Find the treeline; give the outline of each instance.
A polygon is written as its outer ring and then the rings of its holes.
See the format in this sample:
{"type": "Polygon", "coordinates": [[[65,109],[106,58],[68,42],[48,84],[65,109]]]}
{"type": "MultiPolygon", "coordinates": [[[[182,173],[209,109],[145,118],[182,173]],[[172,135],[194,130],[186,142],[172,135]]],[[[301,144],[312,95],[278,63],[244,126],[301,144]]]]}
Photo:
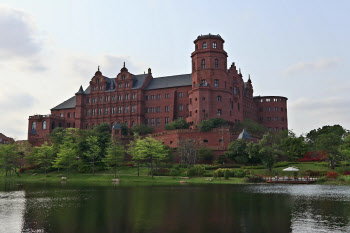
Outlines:
{"type": "Polygon", "coordinates": [[[312,130],[304,136],[297,136],[291,131],[284,131],[278,134],[269,132],[264,134],[261,140],[257,143],[250,142],[245,140],[237,140],[232,142],[229,146],[226,155],[231,160],[241,164],[263,164],[267,169],[271,170],[276,161],[295,161],[304,158],[305,154],[314,151],[322,152],[325,156],[322,159],[328,162],[331,169],[334,169],[336,165],[339,165],[341,161],[350,161],[350,136],[349,131],[338,125],[333,126],[325,126],[321,128],[312,130]]]}

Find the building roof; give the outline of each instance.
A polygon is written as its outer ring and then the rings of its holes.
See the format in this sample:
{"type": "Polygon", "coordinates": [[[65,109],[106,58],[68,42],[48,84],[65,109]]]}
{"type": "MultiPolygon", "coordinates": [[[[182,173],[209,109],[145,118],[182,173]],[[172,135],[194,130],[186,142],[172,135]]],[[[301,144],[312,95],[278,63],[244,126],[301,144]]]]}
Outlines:
{"type": "Polygon", "coordinates": [[[244,129],[243,130],[240,134],[237,139],[244,139],[251,140],[252,139],[248,132],[244,129]]]}
{"type": "Polygon", "coordinates": [[[151,83],[150,83],[146,89],[146,90],[150,90],[166,88],[177,87],[184,86],[188,86],[192,85],[192,75],[190,74],[184,74],[180,75],[170,76],[156,78],[152,79],[151,83]]]}
{"type": "Polygon", "coordinates": [[[112,128],[112,129],[116,130],[120,130],[121,128],[119,124],[117,123],[115,123],[112,128]]]}
{"type": "MultiPolygon", "coordinates": [[[[163,77],[153,78],[150,83],[145,89],[150,90],[166,88],[186,86],[190,86],[192,82],[192,74],[183,74],[181,75],[167,76],[163,77]]],[[[51,110],[55,110],[68,109],[75,108],[76,104],[76,97],[74,96],[67,100],[51,109],[51,110]]],[[[131,89],[137,89],[141,88],[145,81],[148,74],[142,74],[138,75],[134,75],[133,88],[131,89]]],[[[115,91],[115,78],[112,79],[105,77],[107,80],[107,88],[106,92],[115,91]]],[[[82,86],[79,90],[77,94],[86,94],[90,94],[90,86],[82,93],[82,86]]]]}
{"type": "Polygon", "coordinates": [[[35,135],[37,135],[37,131],[35,129],[31,129],[30,134],[35,135]]]}

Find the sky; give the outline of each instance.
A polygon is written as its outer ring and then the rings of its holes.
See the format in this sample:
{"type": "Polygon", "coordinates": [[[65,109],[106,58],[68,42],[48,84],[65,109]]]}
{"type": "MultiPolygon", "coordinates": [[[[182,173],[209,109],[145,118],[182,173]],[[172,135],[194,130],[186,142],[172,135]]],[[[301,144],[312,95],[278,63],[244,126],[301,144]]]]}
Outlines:
{"type": "Polygon", "coordinates": [[[76,93],[82,84],[85,89],[100,64],[103,75],[112,78],[119,73],[124,61],[130,73],[139,74],[151,68],[154,77],[191,73],[191,53],[194,49],[193,41],[201,34],[220,34],[225,41],[225,49],[228,54],[228,64],[234,62],[241,70],[245,80],[251,75],[255,95],[271,95],[286,96],[288,100],[288,118],[289,128],[299,135],[326,125],[339,124],[350,130],[350,13],[350,1],[344,0],[331,1],[313,0],[221,1],[191,0],[130,0],[126,1],[112,0],[32,0],[0,0],[0,132],[18,140],[27,138],[28,116],[36,114],[49,114],[51,109],[76,93]]]}

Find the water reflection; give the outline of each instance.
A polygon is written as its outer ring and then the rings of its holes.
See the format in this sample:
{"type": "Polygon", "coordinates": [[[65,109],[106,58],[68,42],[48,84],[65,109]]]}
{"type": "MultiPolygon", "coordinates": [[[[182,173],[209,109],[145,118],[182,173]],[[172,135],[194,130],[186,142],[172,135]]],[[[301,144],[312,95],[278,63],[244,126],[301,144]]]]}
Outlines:
{"type": "Polygon", "coordinates": [[[15,226],[22,227],[22,232],[32,232],[36,230],[40,232],[167,232],[276,232],[350,232],[350,187],[344,186],[290,185],[237,185],[233,186],[219,185],[186,186],[156,187],[149,186],[129,187],[111,184],[106,186],[74,185],[68,184],[49,185],[37,184],[25,184],[22,191],[12,191],[16,188],[4,188],[0,186],[0,232],[3,232],[3,224],[10,222],[15,226]],[[6,212],[11,212],[12,218],[7,216],[6,212]],[[22,203],[22,208],[18,208],[18,203],[22,203]]]}

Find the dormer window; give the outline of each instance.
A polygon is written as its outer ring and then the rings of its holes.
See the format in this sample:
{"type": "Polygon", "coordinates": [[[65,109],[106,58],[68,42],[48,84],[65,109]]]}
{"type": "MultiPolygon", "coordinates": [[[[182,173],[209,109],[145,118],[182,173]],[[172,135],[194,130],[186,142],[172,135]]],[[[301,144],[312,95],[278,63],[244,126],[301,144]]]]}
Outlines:
{"type": "Polygon", "coordinates": [[[125,87],[128,88],[129,87],[129,83],[127,83],[129,82],[125,83],[125,87]]]}
{"type": "Polygon", "coordinates": [[[213,48],[217,49],[215,48],[217,48],[217,43],[215,42],[213,42],[213,48]]]}
{"type": "Polygon", "coordinates": [[[207,49],[207,43],[205,42],[203,42],[202,47],[203,49],[207,49]]]}
{"type": "Polygon", "coordinates": [[[99,83],[99,79],[96,79],[96,83],[99,83]]]}
{"type": "Polygon", "coordinates": [[[126,78],[123,74],[122,79],[122,80],[126,80],[126,78]]]}

